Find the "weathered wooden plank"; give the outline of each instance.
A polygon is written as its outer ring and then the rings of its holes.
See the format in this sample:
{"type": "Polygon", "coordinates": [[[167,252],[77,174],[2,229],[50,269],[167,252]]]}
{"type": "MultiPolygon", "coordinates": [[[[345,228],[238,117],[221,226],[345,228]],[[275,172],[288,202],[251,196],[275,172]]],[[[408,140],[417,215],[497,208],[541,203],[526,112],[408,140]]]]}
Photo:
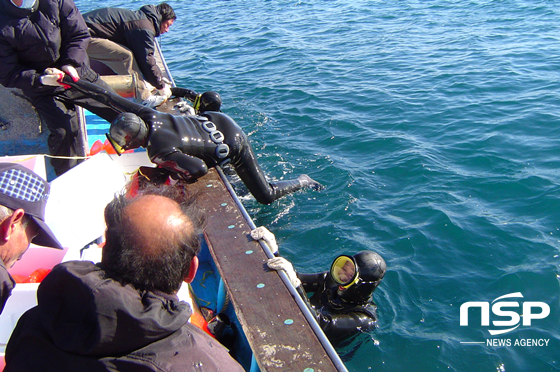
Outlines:
{"type": "Polygon", "coordinates": [[[198,192],[197,202],[209,214],[205,234],[209,248],[224,282],[235,310],[261,371],[337,371],[335,367],[286,287],[277,273],[266,268],[266,255],[259,244],[251,239],[249,225],[237,207],[217,172],[213,168],[206,176],[189,186],[189,190],[198,192]]]}

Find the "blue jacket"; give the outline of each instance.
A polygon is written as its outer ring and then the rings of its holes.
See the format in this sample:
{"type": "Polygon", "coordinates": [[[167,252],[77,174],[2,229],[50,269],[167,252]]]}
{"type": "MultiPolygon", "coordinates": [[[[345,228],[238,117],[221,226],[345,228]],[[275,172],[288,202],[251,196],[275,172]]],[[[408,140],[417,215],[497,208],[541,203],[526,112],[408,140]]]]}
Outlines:
{"type": "Polygon", "coordinates": [[[156,62],[154,55],[155,51],[155,37],[160,36],[160,27],[162,20],[162,16],[154,5],[147,5],[142,7],[137,11],[121,8],[103,8],[84,13],[84,19],[89,28],[92,37],[107,39],[124,46],[132,51],[139,68],[145,80],[158,89],[163,88],[162,73],[156,62]]]}
{"type": "Polygon", "coordinates": [[[63,88],[41,86],[39,79],[45,68],[52,67],[59,68],[68,64],[76,67],[80,76],[82,67],[89,67],[89,61],[86,50],[89,39],[88,29],[79,11],[72,0],[37,0],[32,9],[22,9],[13,5],[10,0],[0,0],[0,83],[6,87],[21,88],[26,95],[31,96],[43,93],[52,93],[63,88]]]}

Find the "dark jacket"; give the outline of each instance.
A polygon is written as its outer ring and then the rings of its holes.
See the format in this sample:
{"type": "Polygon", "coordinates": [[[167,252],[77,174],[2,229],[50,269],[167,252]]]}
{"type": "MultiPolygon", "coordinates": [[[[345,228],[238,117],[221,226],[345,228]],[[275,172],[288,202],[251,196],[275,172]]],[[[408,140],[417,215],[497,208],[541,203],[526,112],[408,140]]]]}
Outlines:
{"type": "Polygon", "coordinates": [[[33,9],[22,9],[13,5],[10,0],[0,0],[0,83],[6,87],[14,87],[22,89],[26,95],[31,97],[44,92],[49,93],[61,88],[41,86],[39,77],[46,67],[52,67],[59,68],[68,64],[76,67],[81,77],[81,68],[85,66],[89,67],[89,61],[86,52],[89,36],[86,24],[72,0],[38,0],[33,9]]]}
{"type": "Polygon", "coordinates": [[[145,80],[158,89],[163,88],[162,73],[156,62],[154,55],[155,51],[155,37],[160,36],[160,27],[162,20],[162,16],[154,5],[145,5],[137,11],[120,8],[103,8],[83,14],[85,21],[89,28],[92,37],[107,39],[124,46],[131,50],[145,80]]]}
{"type": "Polygon", "coordinates": [[[1,314],[6,303],[16,283],[7,270],[1,259],[0,260],[0,314],[1,314]]]}
{"type": "Polygon", "coordinates": [[[122,285],[106,276],[100,266],[84,261],[70,261],[56,266],[40,285],[37,293],[38,305],[25,313],[20,319],[8,343],[6,350],[6,372],[13,371],[139,371],[190,371],[194,368],[198,371],[242,371],[241,366],[231,358],[224,347],[204,332],[188,322],[191,312],[189,305],[181,301],[174,295],[137,290],[130,285],[122,285]]]}

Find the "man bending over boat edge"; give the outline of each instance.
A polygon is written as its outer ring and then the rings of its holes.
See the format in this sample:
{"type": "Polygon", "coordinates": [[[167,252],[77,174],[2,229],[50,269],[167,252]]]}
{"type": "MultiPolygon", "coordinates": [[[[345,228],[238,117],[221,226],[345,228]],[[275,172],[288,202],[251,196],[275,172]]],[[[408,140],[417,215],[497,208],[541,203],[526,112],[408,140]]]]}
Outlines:
{"type": "Polygon", "coordinates": [[[38,175],[20,164],[12,163],[0,163],[0,315],[16,283],[8,271],[23,255],[29,247],[31,242],[38,245],[62,249],[61,244],[44,221],[45,210],[50,191],[50,185],[38,175]]]}
{"type": "Polygon", "coordinates": [[[176,372],[194,370],[234,372],[245,371],[221,344],[189,321],[192,312],[188,304],[179,300],[176,294],[183,282],[189,283],[194,279],[198,266],[197,254],[200,250],[200,237],[204,216],[192,197],[185,197],[183,192],[176,187],[145,188],[139,196],[117,195],[105,208],[106,242],[103,248],[101,263],[95,264],[89,261],[68,261],[54,267],[41,283],[37,292],[38,305],[22,315],[7,345],[5,371],[47,372],[144,371],[176,372]]]}
{"type": "Polygon", "coordinates": [[[224,113],[213,111],[205,111],[198,115],[179,116],[158,111],[130,101],[96,85],[82,80],[76,81],[65,75],[44,80],[49,84],[66,84],[86,95],[121,112],[119,116],[112,122],[108,136],[117,152],[144,147],[151,161],[161,167],[170,170],[178,178],[192,182],[206,174],[209,167],[230,163],[241,180],[258,202],[262,204],[269,204],[287,194],[295,192],[303,188],[319,190],[324,186],[303,173],[296,179],[268,183],[246,135],[233,119],[224,113]]]}

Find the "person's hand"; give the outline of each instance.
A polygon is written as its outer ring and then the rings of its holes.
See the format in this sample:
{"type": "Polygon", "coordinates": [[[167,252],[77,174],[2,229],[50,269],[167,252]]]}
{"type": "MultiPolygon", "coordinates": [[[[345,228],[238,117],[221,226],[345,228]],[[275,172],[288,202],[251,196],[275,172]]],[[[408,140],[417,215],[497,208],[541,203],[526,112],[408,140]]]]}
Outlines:
{"type": "Polygon", "coordinates": [[[163,88],[156,90],[156,93],[157,95],[165,97],[165,100],[167,100],[172,94],[169,84],[164,84],[163,88]]]}
{"type": "Polygon", "coordinates": [[[193,107],[186,102],[185,101],[181,101],[177,103],[176,106],[179,110],[182,113],[186,113],[186,114],[194,116],[195,115],[195,111],[193,107]]]}
{"type": "MultiPolygon", "coordinates": [[[[65,74],[66,73],[56,68],[46,68],[40,78],[41,85],[56,86],[54,87],[61,86],[67,89],[72,87],[62,82],[65,74]]],[[[76,69],[70,65],[66,65],[61,68],[76,82],[80,79],[76,69]]]]}
{"type": "Polygon", "coordinates": [[[255,240],[264,240],[272,251],[272,253],[276,255],[278,252],[278,247],[274,234],[267,229],[266,227],[262,226],[261,226],[251,231],[251,237],[255,240]]]}
{"type": "Polygon", "coordinates": [[[63,86],[66,84],[61,83],[65,73],[58,69],[54,68],[46,68],[40,78],[41,83],[42,85],[55,86],[63,86]]]}
{"type": "Polygon", "coordinates": [[[77,71],[75,67],[71,65],[65,65],[61,67],[62,71],[63,71],[71,77],[74,82],[77,82],[80,78],[77,71]]]}
{"type": "Polygon", "coordinates": [[[172,93],[169,85],[164,83],[163,88],[156,90],[154,94],[153,94],[142,102],[142,106],[143,105],[150,108],[154,108],[162,104],[167,101],[169,97],[171,97],[172,93]]]}
{"type": "Polygon", "coordinates": [[[277,270],[283,270],[286,274],[292,285],[296,288],[300,286],[301,282],[296,273],[292,265],[289,261],[282,257],[275,257],[267,260],[267,265],[270,269],[277,270]]]}

